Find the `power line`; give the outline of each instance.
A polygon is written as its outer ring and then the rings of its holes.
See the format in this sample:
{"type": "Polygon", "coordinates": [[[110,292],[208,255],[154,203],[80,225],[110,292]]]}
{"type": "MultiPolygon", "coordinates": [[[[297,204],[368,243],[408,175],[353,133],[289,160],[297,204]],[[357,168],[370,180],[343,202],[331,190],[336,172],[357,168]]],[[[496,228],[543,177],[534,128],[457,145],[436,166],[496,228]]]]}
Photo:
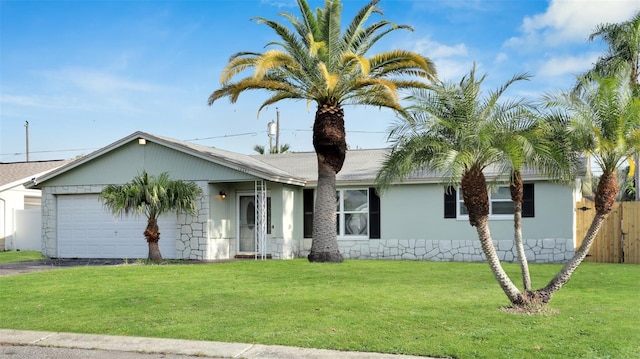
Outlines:
{"type": "MultiPolygon", "coordinates": [[[[186,139],[183,141],[202,141],[206,140],[226,138],[246,136],[256,136],[261,133],[266,133],[269,131],[260,131],[256,132],[251,132],[232,134],[227,134],[223,135],[199,138],[186,139]]],[[[31,151],[29,152],[33,154],[38,153],[47,153],[70,152],[94,151],[100,148],[81,148],[79,149],[71,149],[51,150],[31,151]]],[[[375,131],[353,130],[349,130],[348,133],[382,134],[388,133],[384,131],[375,131]]],[[[17,156],[24,155],[26,152],[14,152],[10,153],[0,153],[0,156],[17,156]]],[[[282,129],[283,131],[300,132],[312,132],[312,129],[282,129]]]]}

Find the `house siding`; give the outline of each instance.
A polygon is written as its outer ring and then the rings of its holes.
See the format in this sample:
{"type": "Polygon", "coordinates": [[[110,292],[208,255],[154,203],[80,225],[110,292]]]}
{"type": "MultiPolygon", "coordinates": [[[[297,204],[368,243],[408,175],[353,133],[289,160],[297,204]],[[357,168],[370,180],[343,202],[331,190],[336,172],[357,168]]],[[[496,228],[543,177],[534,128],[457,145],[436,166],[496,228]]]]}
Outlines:
{"type": "MultiPolygon", "coordinates": [[[[469,225],[468,219],[456,218],[445,218],[443,215],[445,203],[443,194],[446,187],[438,184],[408,184],[389,188],[381,195],[381,239],[371,239],[367,240],[342,238],[338,239],[339,249],[345,258],[360,259],[416,260],[475,262],[485,260],[475,228],[469,225]]],[[[575,252],[574,233],[574,212],[575,194],[570,187],[554,183],[540,181],[535,183],[535,218],[523,218],[523,240],[527,258],[531,263],[562,263],[571,258],[575,252]]],[[[517,250],[514,246],[513,218],[503,219],[490,219],[490,226],[498,257],[504,262],[517,262],[517,250]]],[[[301,250],[300,256],[308,255],[308,250],[301,250]]]]}

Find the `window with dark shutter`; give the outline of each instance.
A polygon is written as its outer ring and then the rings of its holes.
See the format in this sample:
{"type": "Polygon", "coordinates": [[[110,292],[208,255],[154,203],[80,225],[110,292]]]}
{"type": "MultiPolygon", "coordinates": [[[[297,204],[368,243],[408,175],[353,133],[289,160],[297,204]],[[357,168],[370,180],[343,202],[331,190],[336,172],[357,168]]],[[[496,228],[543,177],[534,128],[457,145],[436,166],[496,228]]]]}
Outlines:
{"type": "Polygon", "coordinates": [[[456,214],[457,210],[456,208],[457,200],[457,195],[456,190],[453,186],[449,186],[444,188],[445,189],[444,194],[444,218],[456,218],[456,214]]]}
{"type": "Polygon", "coordinates": [[[522,213],[522,217],[535,217],[534,194],[534,183],[524,183],[523,186],[523,200],[522,213]]]}
{"type": "Polygon", "coordinates": [[[304,238],[312,238],[313,228],[314,194],[314,189],[303,189],[303,234],[304,238]]]}
{"type": "Polygon", "coordinates": [[[380,202],[380,198],[376,192],[376,188],[369,188],[369,227],[369,239],[380,239],[381,237],[380,218],[381,220],[380,202]]]}

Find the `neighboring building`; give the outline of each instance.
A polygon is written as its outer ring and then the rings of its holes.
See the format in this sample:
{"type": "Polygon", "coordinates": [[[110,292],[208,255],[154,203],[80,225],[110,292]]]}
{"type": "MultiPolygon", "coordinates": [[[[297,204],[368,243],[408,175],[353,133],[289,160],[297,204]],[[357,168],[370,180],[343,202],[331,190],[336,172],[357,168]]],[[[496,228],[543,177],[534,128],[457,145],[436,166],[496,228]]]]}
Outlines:
{"type": "MultiPolygon", "coordinates": [[[[167,171],[171,178],[196,182],[204,190],[196,215],[169,215],[160,220],[160,248],[165,258],[212,260],[256,255],[284,259],[307,256],[311,246],[311,229],[317,162],[315,153],[288,153],[272,155],[245,155],[141,132],[137,132],[41,177],[30,187],[42,189],[42,253],[48,257],[138,258],[147,256],[147,247],[142,234],[146,220],[142,218],[114,218],[101,204],[98,194],[107,184],[124,184],[145,170],[152,175],[167,171]]],[[[475,229],[469,225],[459,192],[442,185],[442,178],[430,173],[418,173],[378,195],[375,188],[375,177],[388,149],[348,150],[343,170],[337,175],[338,240],[341,253],[347,258],[455,261],[480,261],[484,259],[475,229]]],[[[525,246],[529,260],[538,263],[563,262],[573,255],[575,248],[575,204],[579,196],[576,186],[561,185],[541,176],[525,172],[525,205],[523,223],[525,246]]],[[[500,258],[505,261],[514,261],[512,207],[507,186],[498,186],[491,194],[491,230],[500,258]]]]}
{"type": "Polygon", "coordinates": [[[36,189],[28,189],[23,185],[29,181],[69,162],[57,160],[59,161],[43,161],[0,163],[0,250],[41,250],[40,219],[41,191],[36,189]]]}

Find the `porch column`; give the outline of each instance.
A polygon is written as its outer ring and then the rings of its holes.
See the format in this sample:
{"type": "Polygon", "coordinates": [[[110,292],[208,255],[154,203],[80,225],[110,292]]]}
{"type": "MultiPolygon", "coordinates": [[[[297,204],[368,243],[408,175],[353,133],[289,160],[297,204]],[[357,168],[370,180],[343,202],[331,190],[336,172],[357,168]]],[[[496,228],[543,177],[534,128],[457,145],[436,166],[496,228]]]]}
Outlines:
{"type": "Polygon", "coordinates": [[[255,181],[255,227],[256,225],[255,234],[255,259],[259,258],[263,260],[267,258],[267,247],[266,243],[267,233],[267,189],[266,182],[262,180],[255,181]]]}

